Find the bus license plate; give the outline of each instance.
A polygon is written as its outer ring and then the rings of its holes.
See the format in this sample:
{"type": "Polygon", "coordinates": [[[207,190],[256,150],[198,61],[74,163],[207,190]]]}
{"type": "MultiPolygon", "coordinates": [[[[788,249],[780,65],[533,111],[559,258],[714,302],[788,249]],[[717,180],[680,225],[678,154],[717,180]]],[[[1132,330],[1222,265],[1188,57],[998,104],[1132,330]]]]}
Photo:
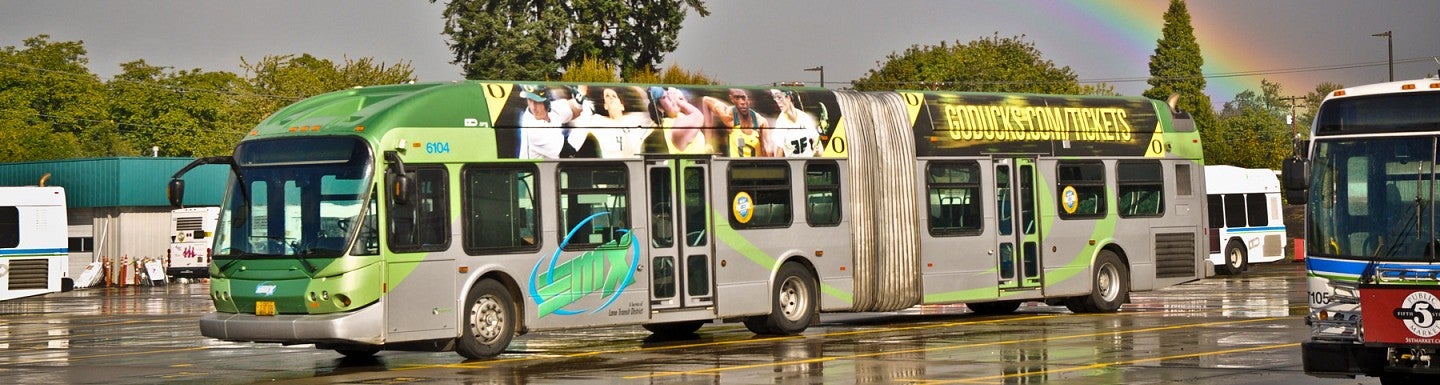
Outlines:
{"type": "Polygon", "coordinates": [[[275,316],[275,303],[272,301],[257,301],[255,305],[255,315],[260,316],[275,316]]]}

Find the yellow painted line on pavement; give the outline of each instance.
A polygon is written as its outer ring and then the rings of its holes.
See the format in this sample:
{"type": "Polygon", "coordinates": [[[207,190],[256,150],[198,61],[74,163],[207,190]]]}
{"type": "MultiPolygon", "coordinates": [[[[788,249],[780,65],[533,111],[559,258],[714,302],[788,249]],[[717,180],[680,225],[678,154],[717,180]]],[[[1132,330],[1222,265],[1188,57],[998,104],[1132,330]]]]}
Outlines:
{"type": "Polygon", "coordinates": [[[692,371],[660,372],[644,375],[622,377],[626,379],[637,379],[688,375],[711,374],[730,371],[770,367],[818,363],[832,361],[892,355],[922,353],[981,347],[1082,338],[1111,335],[1119,335],[1199,327],[1215,326],[1279,320],[1291,317],[1270,317],[1265,318],[1185,324],[1129,330],[1090,333],[1053,337],[1045,337],[993,342],[965,344],[917,349],[907,349],[892,351],[840,356],[835,356],[789,361],[781,361],[759,364],[730,366],[692,371]]]}
{"type": "Polygon", "coordinates": [[[1123,361],[1097,363],[1088,365],[1058,369],[1050,369],[1030,372],[950,380],[931,380],[919,379],[897,380],[901,382],[930,385],[983,382],[1018,377],[1047,376],[1051,374],[1097,369],[1114,366],[1130,365],[1148,362],[1219,355],[1256,351],[1270,350],[1295,347],[1300,345],[1300,343],[1277,344],[1215,351],[1146,358],[1123,361]]]}
{"type": "Polygon", "coordinates": [[[522,357],[453,364],[420,365],[397,368],[391,370],[410,370],[434,368],[454,368],[473,369],[490,367],[496,364],[548,359],[564,359],[594,356],[598,355],[709,347],[756,343],[768,343],[778,341],[796,339],[837,337],[842,336],[943,328],[971,325],[1001,323],[1060,317],[1074,315],[1061,313],[1053,314],[974,321],[953,322],[899,327],[860,330],[809,335],[800,335],[739,339],[701,343],[648,347],[639,347],[596,351],[559,355],[522,357]]]}

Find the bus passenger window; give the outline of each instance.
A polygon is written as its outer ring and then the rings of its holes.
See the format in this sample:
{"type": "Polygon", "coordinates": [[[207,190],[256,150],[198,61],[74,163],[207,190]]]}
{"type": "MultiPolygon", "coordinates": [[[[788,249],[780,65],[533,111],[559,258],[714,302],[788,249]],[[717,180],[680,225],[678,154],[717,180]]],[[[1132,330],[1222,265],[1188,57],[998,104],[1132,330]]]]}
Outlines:
{"type": "Polygon", "coordinates": [[[838,165],[833,162],[815,163],[806,164],[806,206],[807,222],[812,226],[831,226],[839,224],[841,217],[839,202],[840,190],[839,172],[838,165]]]}
{"type": "Polygon", "coordinates": [[[1102,217],[1107,213],[1104,163],[1097,162],[1063,162],[1058,165],[1056,196],[1059,217],[1063,219],[1082,218],[1097,218],[1102,217]]]}
{"type": "Polygon", "coordinates": [[[1162,168],[1159,162],[1134,162],[1124,161],[1117,164],[1118,203],[1120,217],[1131,217],[1160,216],[1163,212],[1163,191],[1164,181],[1162,168]]]}
{"type": "MultiPolygon", "coordinates": [[[[751,198],[753,214],[747,218],[737,218],[735,214],[729,216],[731,225],[736,228],[778,228],[790,226],[792,211],[790,201],[790,190],[789,165],[783,162],[737,162],[732,164],[728,172],[730,202],[743,193],[751,198]]],[[[730,212],[737,212],[732,206],[730,212]]]]}
{"type": "Polygon", "coordinates": [[[587,164],[565,165],[559,169],[559,196],[562,244],[566,245],[566,250],[629,246],[632,239],[629,235],[628,215],[627,182],[626,171],[623,164],[587,164]]]}
{"type": "Polygon", "coordinates": [[[977,162],[937,162],[928,165],[926,182],[929,219],[929,232],[936,236],[975,235],[981,233],[982,225],[980,186],[980,170],[977,162]]]}
{"type": "Polygon", "coordinates": [[[462,194],[464,205],[463,237],[465,250],[469,255],[492,254],[537,249],[537,228],[535,183],[537,171],[534,165],[471,165],[462,170],[462,194]]]}

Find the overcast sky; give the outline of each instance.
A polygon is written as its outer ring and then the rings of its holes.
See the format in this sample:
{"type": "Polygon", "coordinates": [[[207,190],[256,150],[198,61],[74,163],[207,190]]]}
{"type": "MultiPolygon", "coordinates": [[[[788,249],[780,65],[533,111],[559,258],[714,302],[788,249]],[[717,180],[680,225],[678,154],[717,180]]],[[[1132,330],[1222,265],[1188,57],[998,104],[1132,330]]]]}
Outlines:
{"type": "MultiPolygon", "coordinates": [[[[666,57],[667,62],[702,71],[726,84],[757,85],[783,81],[819,82],[819,73],[802,70],[823,65],[826,84],[834,88],[865,75],[889,54],[917,44],[965,42],[999,33],[1001,37],[1022,35],[1058,66],[1069,66],[1083,82],[1106,81],[1122,94],[1137,95],[1147,88],[1148,62],[1161,31],[1167,0],[1050,1],[927,1],[709,0],[710,17],[686,19],[677,50],[666,57]]],[[[107,79],[119,71],[119,64],[136,59],[179,69],[240,72],[241,57],[253,61],[266,55],[307,53],[333,59],[370,57],[386,63],[410,62],[421,81],[449,81],[463,78],[441,34],[443,5],[420,0],[311,0],[222,2],[190,0],[106,1],[52,0],[0,0],[0,46],[21,46],[25,38],[47,33],[53,41],[84,41],[92,71],[107,79]]],[[[1210,77],[1208,92],[1217,105],[1246,89],[1258,90],[1262,78],[1280,82],[1287,94],[1303,95],[1325,80],[1353,86],[1387,80],[1386,39],[1370,35],[1393,30],[1396,79],[1412,79],[1435,73],[1440,66],[1432,57],[1440,55],[1440,4],[1432,0],[1202,0],[1187,3],[1210,77]]]]}

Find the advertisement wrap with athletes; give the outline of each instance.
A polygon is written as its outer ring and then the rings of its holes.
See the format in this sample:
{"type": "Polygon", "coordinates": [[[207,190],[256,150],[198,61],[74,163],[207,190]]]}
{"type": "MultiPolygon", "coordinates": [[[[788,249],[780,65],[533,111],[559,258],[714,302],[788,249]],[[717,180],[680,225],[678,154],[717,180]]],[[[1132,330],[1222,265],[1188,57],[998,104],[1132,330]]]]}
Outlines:
{"type": "Polygon", "coordinates": [[[734,157],[846,157],[844,131],[839,107],[833,93],[827,90],[776,88],[732,88],[710,87],[517,83],[483,83],[484,91],[500,157],[527,159],[590,158],[629,158],[647,154],[706,154],[734,157]]]}
{"type": "Polygon", "coordinates": [[[1364,285],[1360,287],[1364,339],[1368,343],[1421,344],[1440,344],[1440,288],[1432,286],[1364,285]]]}

